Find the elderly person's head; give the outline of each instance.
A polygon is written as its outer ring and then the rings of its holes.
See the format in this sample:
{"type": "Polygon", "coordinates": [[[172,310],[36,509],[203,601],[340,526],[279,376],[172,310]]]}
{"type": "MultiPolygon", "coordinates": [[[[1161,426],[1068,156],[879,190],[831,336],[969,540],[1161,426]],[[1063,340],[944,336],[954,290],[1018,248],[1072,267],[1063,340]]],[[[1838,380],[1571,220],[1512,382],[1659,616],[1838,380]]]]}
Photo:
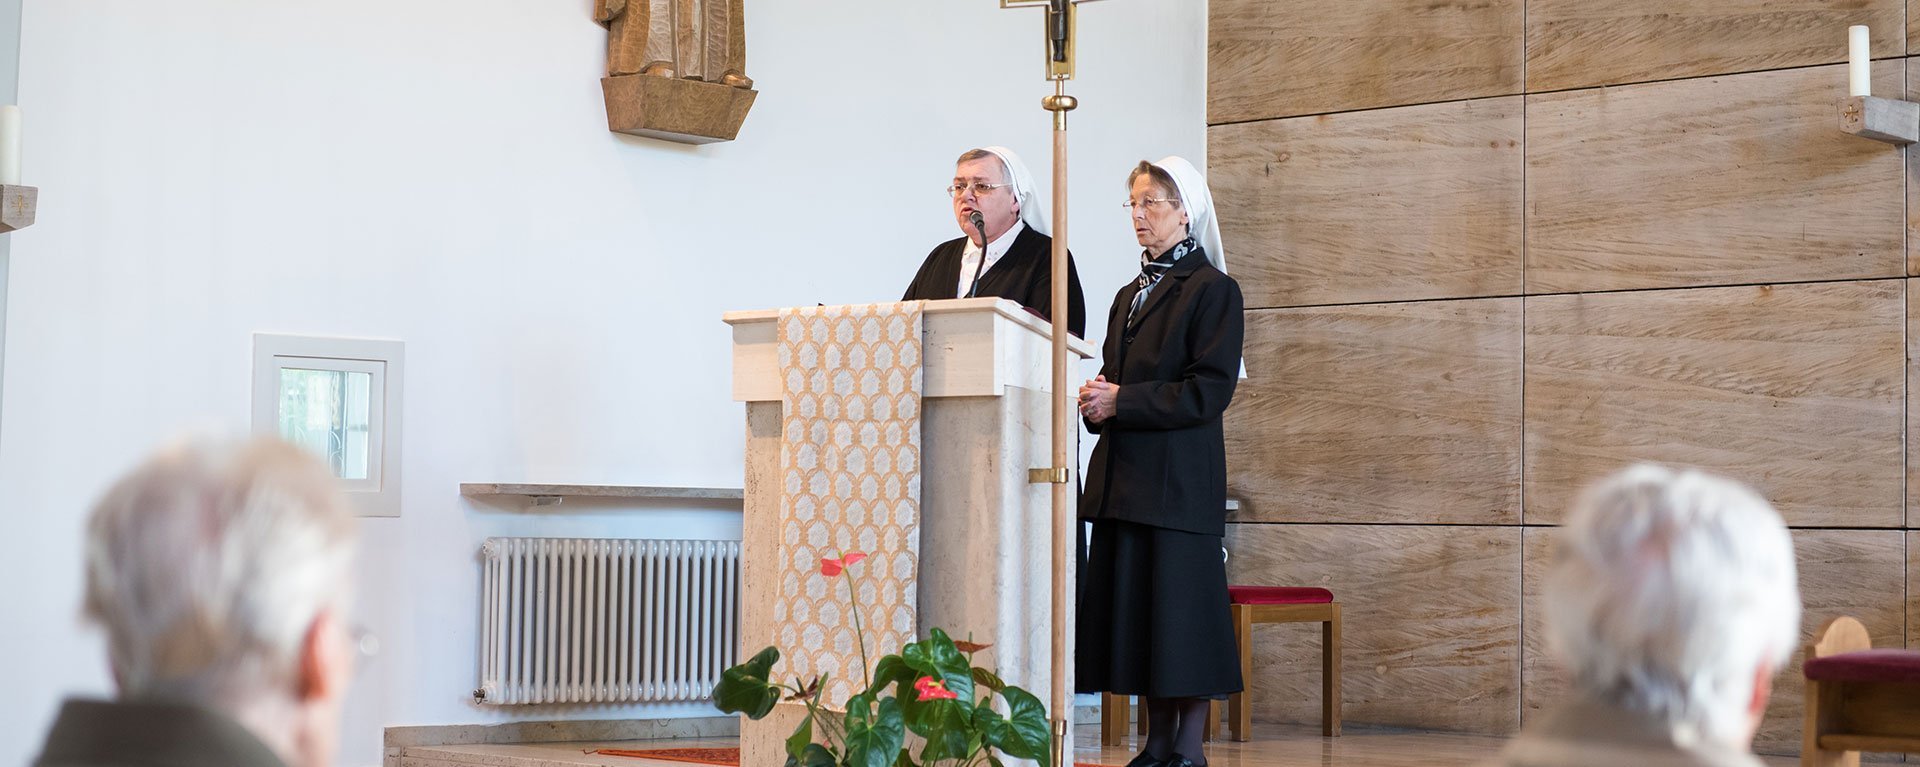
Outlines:
{"type": "Polygon", "coordinates": [[[1550,642],[1570,670],[1577,693],[1640,712],[1669,725],[1680,741],[1699,740],[1748,747],[1764,711],[1774,675],[1786,662],[1798,641],[1801,608],[1792,543],[1781,518],[1765,500],[1742,484],[1702,473],[1642,464],[1617,473],[1587,490],[1577,503],[1559,541],[1556,561],[1546,583],[1545,606],[1550,642]]]}
{"type": "Polygon", "coordinates": [[[968,150],[957,158],[954,176],[949,188],[956,222],[966,236],[977,245],[986,246],[970,219],[976,211],[983,219],[987,243],[997,239],[1022,220],[1042,234],[1049,233],[1043,206],[1034,201],[1035,189],[1031,174],[1017,155],[1002,146],[968,150]]]}
{"type": "Polygon", "coordinates": [[[329,765],[337,745],[338,711],[350,673],[353,650],[344,623],[357,528],[347,503],[326,467],[299,449],[279,441],[261,440],[239,445],[173,447],[158,454],[117,482],[95,507],[87,534],[85,611],[107,634],[112,669],[122,700],[183,703],[215,710],[238,721],[291,765],[329,765]]]}
{"type": "Polygon", "coordinates": [[[1128,175],[1129,197],[1127,204],[1138,243],[1145,247],[1145,258],[1160,258],[1189,237],[1204,254],[1208,262],[1222,273],[1226,273],[1225,250],[1210,188],[1203,174],[1190,161],[1178,156],[1170,156],[1155,162],[1141,161],[1128,175]]]}
{"type": "Polygon", "coordinates": [[[1129,203],[1135,235],[1139,244],[1155,255],[1162,254],[1187,237],[1190,220],[1174,178],[1165,169],[1142,160],[1129,174],[1129,203]]]}

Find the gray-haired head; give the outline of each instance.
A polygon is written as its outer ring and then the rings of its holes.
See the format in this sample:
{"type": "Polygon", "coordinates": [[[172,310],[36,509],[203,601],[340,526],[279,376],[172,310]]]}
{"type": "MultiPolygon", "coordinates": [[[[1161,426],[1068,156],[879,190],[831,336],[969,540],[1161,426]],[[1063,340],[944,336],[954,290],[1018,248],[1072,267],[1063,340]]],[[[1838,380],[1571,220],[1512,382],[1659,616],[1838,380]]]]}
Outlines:
{"type": "Polygon", "coordinates": [[[1653,465],[1636,465],[1598,482],[1579,498],[1558,541],[1556,560],[1546,584],[1545,607],[1550,643],[1571,671],[1577,692],[1645,713],[1670,724],[1677,736],[1746,746],[1757,723],[1752,707],[1757,690],[1788,660],[1798,640],[1801,609],[1791,537],[1777,512],[1759,495],[1741,483],[1695,471],[1676,471],[1653,465]]]}
{"type": "Polygon", "coordinates": [[[301,656],[317,617],[328,610],[337,619],[346,609],[357,524],[328,469],[299,448],[272,439],[226,445],[190,444],[164,449],[117,482],[95,506],[87,533],[85,611],[107,634],[110,657],[122,698],[189,702],[231,712],[278,695],[290,695],[301,673],[301,656]]]}

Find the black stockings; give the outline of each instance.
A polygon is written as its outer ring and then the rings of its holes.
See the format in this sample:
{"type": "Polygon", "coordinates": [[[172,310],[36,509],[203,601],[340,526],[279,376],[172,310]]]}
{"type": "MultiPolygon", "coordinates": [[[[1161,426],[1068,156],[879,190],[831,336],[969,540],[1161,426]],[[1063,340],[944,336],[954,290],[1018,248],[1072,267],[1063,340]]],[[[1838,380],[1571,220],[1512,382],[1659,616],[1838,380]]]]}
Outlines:
{"type": "Polygon", "coordinates": [[[1146,698],[1145,705],[1148,722],[1148,735],[1144,751],[1156,759],[1164,760],[1177,753],[1199,765],[1205,765],[1203,746],[1206,717],[1211,713],[1211,700],[1204,698],[1146,698]]]}

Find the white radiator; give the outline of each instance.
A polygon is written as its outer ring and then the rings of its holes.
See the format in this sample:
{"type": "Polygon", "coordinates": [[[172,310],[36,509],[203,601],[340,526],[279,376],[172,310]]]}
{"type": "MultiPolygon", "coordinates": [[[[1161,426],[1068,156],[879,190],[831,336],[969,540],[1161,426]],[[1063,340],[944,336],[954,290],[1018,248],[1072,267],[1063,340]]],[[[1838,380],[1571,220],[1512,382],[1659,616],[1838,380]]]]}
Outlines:
{"type": "Polygon", "coordinates": [[[724,669],[736,663],[739,634],[739,541],[489,538],[481,548],[484,558],[480,687],[473,692],[477,701],[490,704],[588,703],[706,700],[724,669]]]}

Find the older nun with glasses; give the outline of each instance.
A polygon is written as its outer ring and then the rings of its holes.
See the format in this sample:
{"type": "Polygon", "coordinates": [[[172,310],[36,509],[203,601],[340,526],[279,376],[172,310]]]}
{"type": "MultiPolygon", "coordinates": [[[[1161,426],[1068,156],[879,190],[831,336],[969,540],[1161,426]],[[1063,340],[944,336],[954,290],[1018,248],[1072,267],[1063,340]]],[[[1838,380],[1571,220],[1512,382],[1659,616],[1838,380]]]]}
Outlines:
{"type": "Polygon", "coordinates": [[[1142,696],[1150,729],[1145,749],[1128,767],[1190,767],[1207,764],[1201,745],[1210,702],[1242,689],[1221,546],[1225,520],[1225,454],[1222,421],[1242,369],[1243,301],[1239,285],[1226,274],[1223,248],[1206,179],[1186,159],[1170,157],[1155,163],[1142,162],[1130,173],[1127,208],[1141,251],[1139,276],[1119,291],[1110,310],[1100,375],[1080,387],[1079,406],[1087,427],[1099,438],[1088,465],[1079,516],[1091,522],[1092,534],[1077,621],[1077,691],[1142,696]]]}
{"type": "MultiPolygon", "coordinates": [[[[1052,315],[1051,256],[1052,242],[1045,203],[1039,199],[1031,173],[1018,156],[1003,146],[969,150],[958,157],[953,180],[947,188],[955,221],[964,236],[938,244],[927,257],[901,300],[906,301],[996,296],[1010,299],[1049,319],[1052,315]]],[[[1073,335],[1085,335],[1086,311],[1076,267],[1069,255],[1068,272],[1069,286],[1068,329],[1073,335]]]]}

